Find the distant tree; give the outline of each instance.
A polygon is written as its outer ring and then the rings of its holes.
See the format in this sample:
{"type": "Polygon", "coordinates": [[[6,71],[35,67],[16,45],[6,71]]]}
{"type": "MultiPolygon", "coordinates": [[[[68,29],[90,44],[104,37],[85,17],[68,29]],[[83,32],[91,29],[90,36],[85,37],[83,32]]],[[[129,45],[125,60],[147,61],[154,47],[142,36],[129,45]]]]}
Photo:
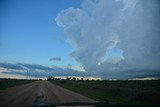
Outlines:
{"type": "Polygon", "coordinates": [[[54,76],[53,78],[52,76],[52,80],[55,80],[54,76]]]}
{"type": "Polygon", "coordinates": [[[71,80],[71,78],[69,77],[67,77],[66,80],[71,80]]]}
{"type": "Polygon", "coordinates": [[[46,79],[49,81],[52,80],[52,76],[50,76],[46,79]]]}
{"type": "Polygon", "coordinates": [[[76,78],[77,81],[79,81],[79,78],[76,78]]]}
{"type": "Polygon", "coordinates": [[[82,81],[85,79],[81,78],[81,82],[82,81]]]}
{"type": "Polygon", "coordinates": [[[76,79],[74,76],[71,80],[75,81],[76,79]]]}

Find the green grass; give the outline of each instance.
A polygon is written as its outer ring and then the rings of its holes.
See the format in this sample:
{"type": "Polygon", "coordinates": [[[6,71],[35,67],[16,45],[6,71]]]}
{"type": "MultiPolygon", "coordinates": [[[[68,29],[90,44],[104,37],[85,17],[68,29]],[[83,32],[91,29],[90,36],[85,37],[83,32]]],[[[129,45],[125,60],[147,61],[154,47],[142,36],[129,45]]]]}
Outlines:
{"type": "Polygon", "coordinates": [[[0,90],[2,90],[12,87],[25,84],[35,81],[36,80],[25,80],[19,79],[21,80],[17,79],[0,79],[0,90]]]}
{"type": "Polygon", "coordinates": [[[125,80],[109,81],[105,80],[101,81],[82,81],[64,80],[51,80],[52,83],[56,84],[73,91],[77,92],[81,94],[99,101],[106,102],[108,102],[112,104],[121,104],[138,105],[146,107],[153,107],[157,104],[159,103],[160,95],[160,80],[138,81],[139,80],[131,81],[125,80]]]}

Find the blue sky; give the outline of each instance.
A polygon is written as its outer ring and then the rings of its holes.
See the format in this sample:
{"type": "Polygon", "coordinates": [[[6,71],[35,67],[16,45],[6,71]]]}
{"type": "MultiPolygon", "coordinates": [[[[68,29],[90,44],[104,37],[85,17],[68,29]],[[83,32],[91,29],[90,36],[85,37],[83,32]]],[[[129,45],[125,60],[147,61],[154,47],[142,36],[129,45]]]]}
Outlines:
{"type": "Polygon", "coordinates": [[[43,77],[51,75],[81,75],[100,76],[104,78],[115,78],[120,79],[153,76],[160,76],[160,28],[160,4],[159,0],[82,0],[1,0],[0,3],[0,73],[2,78],[4,74],[21,75],[25,75],[26,70],[30,70],[30,76],[35,76],[43,77]],[[70,72],[67,71],[69,67],[70,72]],[[78,71],[87,71],[85,72],[80,72],[78,71]]]}
{"type": "Polygon", "coordinates": [[[8,62],[13,63],[17,62],[30,63],[34,63],[41,64],[49,66],[56,65],[65,66],[69,64],[77,65],[78,63],[71,57],[69,55],[72,51],[72,49],[70,45],[66,42],[64,33],[63,33],[61,28],[57,26],[55,20],[56,16],[61,10],[71,6],[75,7],[79,6],[81,1],[79,0],[76,1],[72,0],[46,0],[33,0],[35,1],[29,0],[15,0],[11,1],[10,0],[1,2],[3,6],[4,7],[1,7],[2,10],[0,16],[1,14],[0,21],[1,19],[0,40],[1,45],[0,48],[0,60],[4,62],[8,62]],[[52,57],[61,57],[62,61],[58,62],[48,61],[52,57]]]}

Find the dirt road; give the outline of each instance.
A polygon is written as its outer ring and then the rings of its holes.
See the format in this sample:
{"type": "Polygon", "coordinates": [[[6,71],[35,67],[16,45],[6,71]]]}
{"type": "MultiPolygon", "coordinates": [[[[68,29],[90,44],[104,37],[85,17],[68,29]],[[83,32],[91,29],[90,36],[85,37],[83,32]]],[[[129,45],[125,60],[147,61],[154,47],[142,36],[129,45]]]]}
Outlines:
{"type": "Polygon", "coordinates": [[[79,102],[83,102],[92,103],[96,102],[95,100],[88,98],[79,94],[63,88],[59,86],[53,84],[47,81],[37,81],[25,85],[13,87],[6,90],[1,90],[0,93],[0,106],[9,107],[27,107],[32,105],[43,104],[58,104],[79,102]]]}

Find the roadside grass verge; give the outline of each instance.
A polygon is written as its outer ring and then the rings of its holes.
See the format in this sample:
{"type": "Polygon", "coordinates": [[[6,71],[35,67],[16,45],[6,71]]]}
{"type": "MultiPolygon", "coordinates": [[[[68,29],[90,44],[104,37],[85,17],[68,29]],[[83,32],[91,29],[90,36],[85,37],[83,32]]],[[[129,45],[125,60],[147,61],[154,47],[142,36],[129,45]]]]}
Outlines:
{"type": "Polygon", "coordinates": [[[159,104],[160,94],[160,80],[144,80],[146,81],[138,80],[119,80],[113,81],[105,80],[101,80],[93,81],[95,80],[90,81],[78,80],[79,81],[73,80],[49,80],[54,84],[56,84],[60,86],[76,92],[88,97],[89,97],[98,101],[104,102],[108,102],[112,104],[127,104],[136,106],[149,107],[156,107],[157,104],[159,104]]]}
{"type": "Polygon", "coordinates": [[[17,79],[0,79],[0,90],[2,90],[12,87],[25,84],[35,81],[36,80],[31,80],[17,79]]]}

